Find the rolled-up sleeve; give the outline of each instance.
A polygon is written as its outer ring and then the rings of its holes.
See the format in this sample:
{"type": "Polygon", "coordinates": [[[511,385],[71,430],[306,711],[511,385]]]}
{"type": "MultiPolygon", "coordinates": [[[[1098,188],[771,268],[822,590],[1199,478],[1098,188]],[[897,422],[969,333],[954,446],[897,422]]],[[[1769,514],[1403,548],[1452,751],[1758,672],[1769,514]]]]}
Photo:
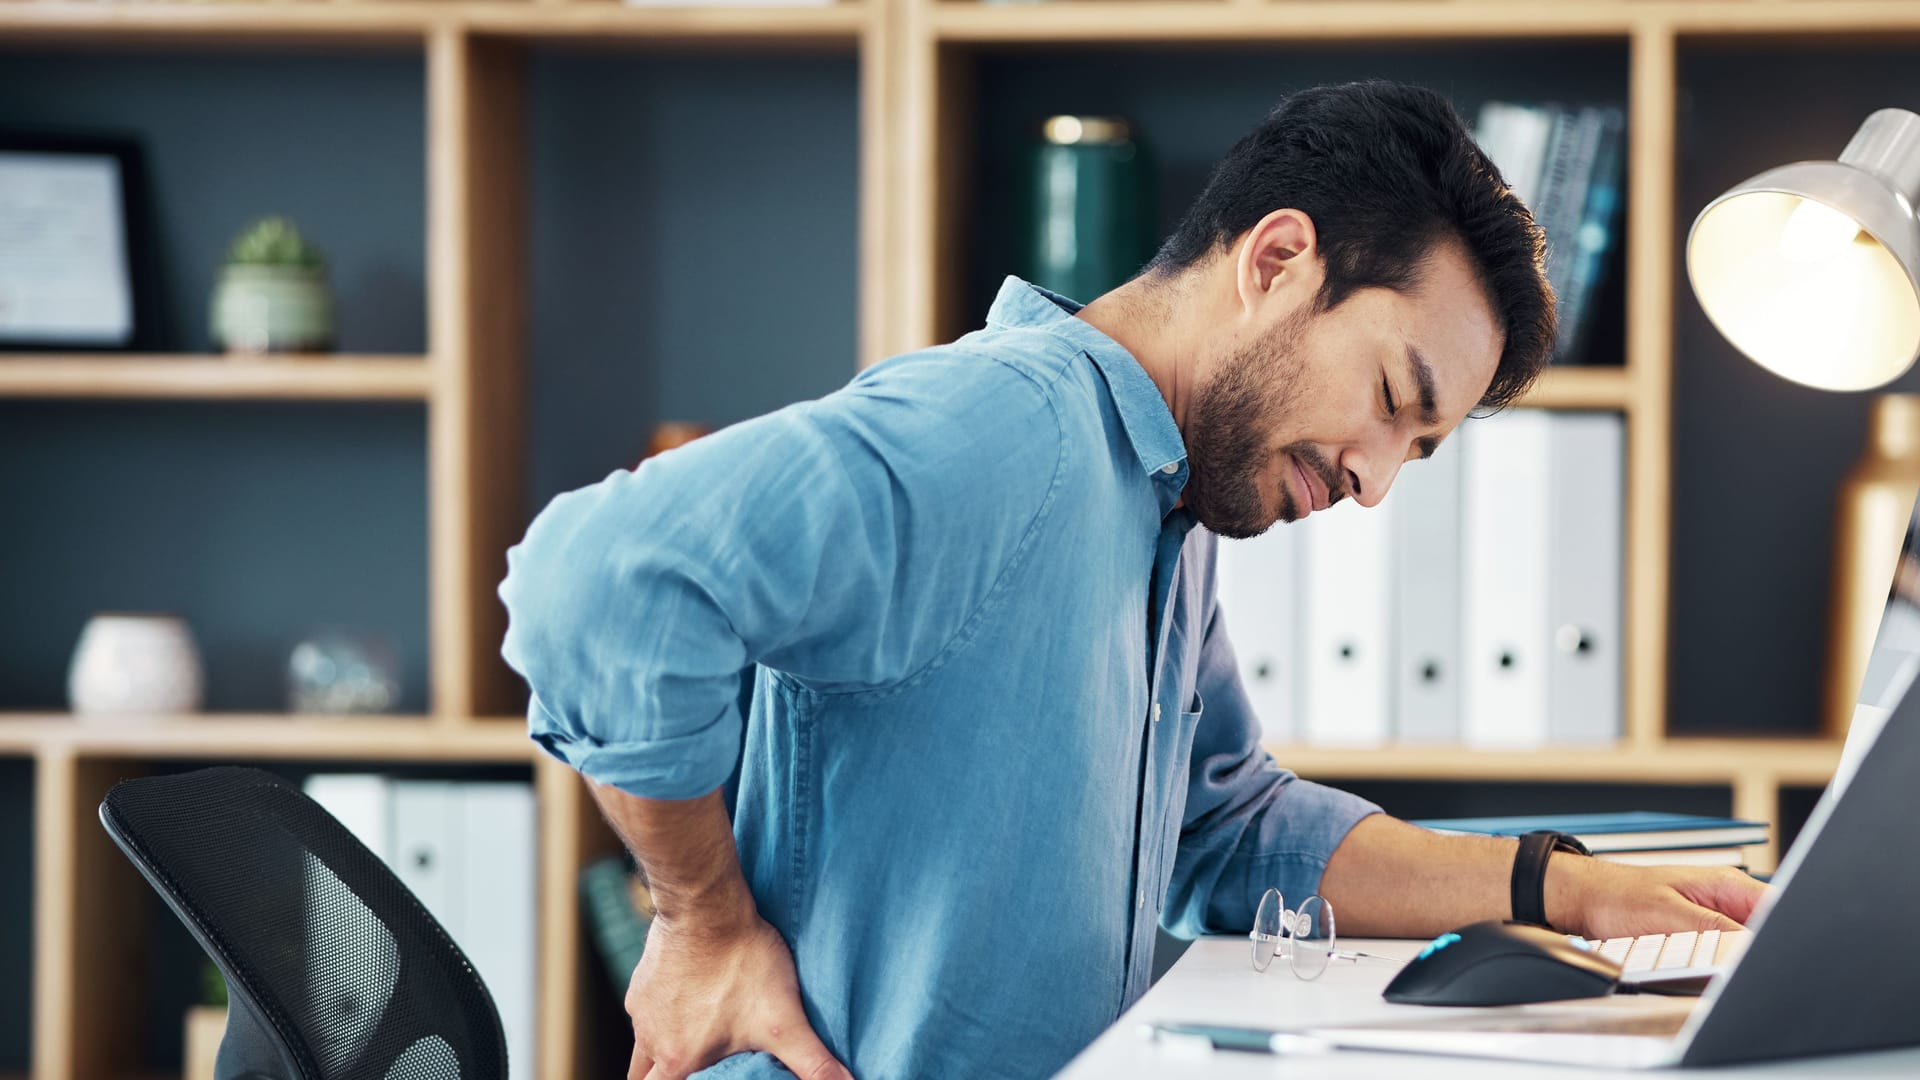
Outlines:
{"type": "Polygon", "coordinates": [[[1251,929],[1256,905],[1267,887],[1279,888],[1291,906],[1315,891],[1331,855],[1355,824],[1381,808],[1354,794],[1302,779],[1279,765],[1260,743],[1261,725],[1240,681],[1234,652],[1216,603],[1207,623],[1196,687],[1206,707],[1191,753],[1181,836],[1162,922],[1168,932],[1190,938],[1209,933],[1239,933],[1251,929]]]}
{"type": "Polygon", "coordinates": [[[742,670],[760,662],[825,689],[881,687],[907,677],[940,651],[1010,558],[1055,476],[1061,451],[1058,420],[1044,391],[1025,375],[988,357],[901,358],[871,370],[839,393],[747,421],[552,500],[507,555],[508,574],[497,590],[510,616],[501,654],[532,690],[528,730],[542,747],[591,778],[644,797],[682,800],[720,787],[733,767],[744,729],[738,694],[742,670]],[[934,567],[955,536],[965,538],[979,557],[962,566],[934,567]]]}

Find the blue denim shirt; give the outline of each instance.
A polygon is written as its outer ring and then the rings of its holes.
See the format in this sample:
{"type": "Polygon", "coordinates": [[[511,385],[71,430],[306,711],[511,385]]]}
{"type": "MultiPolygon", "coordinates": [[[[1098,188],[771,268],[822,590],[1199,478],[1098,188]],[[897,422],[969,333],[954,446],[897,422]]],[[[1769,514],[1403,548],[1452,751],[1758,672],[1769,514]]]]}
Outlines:
{"type": "MultiPolygon", "coordinates": [[[[763,916],[790,941],[813,1028],[859,1079],[1051,1075],[1148,988],[1157,922],[1178,935],[1247,931],[1262,891],[1276,885],[1291,899],[1314,891],[1331,852],[1374,804],[1295,777],[1264,751],[1213,596],[1215,538],[1177,504],[1188,473],[1182,436],[1158,387],[1125,348],[1073,314],[1079,305],[1010,277],[980,331],[867,369],[840,391],[732,427],[553,500],[508,555],[506,659],[531,685],[531,736],[589,777],[644,797],[689,799],[721,787],[740,763],[735,832],[744,873],[763,916]],[[749,716],[742,716],[742,673],[755,679],[749,716]]],[[[767,1054],[741,1054],[702,1075],[736,1077],[786,1075],[767,1054]]]]}

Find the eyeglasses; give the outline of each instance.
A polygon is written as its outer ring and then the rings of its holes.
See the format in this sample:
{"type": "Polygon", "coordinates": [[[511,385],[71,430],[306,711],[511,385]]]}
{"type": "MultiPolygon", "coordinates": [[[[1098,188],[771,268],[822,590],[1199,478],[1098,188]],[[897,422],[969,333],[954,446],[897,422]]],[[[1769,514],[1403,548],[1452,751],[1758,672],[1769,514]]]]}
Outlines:
{"type": "Polygon", "coordinates": [[[1268,888],[1262,896],[1249,937],[1252,943],[1252,967],[1262,973],[1270,966],[1277,952],[1284,956],[1296,977],[1309,980],[1318,978],[1335,959],[1354,961],[1362,959],[1394,960],[1390,957],[1356,951],[1341,951],[1336,948],[1336,925],[1332,905],[1318,895],[1309,896],[1296,911],[1288,909],[1280,889],[1268,888]]]}

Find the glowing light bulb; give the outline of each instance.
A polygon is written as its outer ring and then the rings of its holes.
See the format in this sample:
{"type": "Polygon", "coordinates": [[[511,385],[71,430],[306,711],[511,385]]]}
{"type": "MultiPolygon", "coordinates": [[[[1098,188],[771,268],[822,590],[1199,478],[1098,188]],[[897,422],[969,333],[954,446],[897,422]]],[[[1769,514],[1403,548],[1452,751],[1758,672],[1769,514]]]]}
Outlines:
{"type": "Polygon", "coordinates": [[[1783,258],[1796,263],[1816,263],[1828,261],[1843,251],[1860,234],[1859,226],[1851,217],[1822,203],[1803,199],[1791,213],[1780,237],[1780,252],[1783,258]]]}

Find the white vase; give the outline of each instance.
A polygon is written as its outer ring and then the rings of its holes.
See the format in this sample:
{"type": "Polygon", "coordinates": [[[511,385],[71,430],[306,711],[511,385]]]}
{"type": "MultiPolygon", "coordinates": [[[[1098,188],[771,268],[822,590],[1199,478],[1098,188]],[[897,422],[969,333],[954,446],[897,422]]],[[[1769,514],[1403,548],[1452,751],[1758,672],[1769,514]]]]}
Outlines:
{"type": "Polygon", "coordinates": [[[201,660],[188,626],[177,616],[154,614],[104,613],[92,617],[80,636],[69,672],[68,688],[71,709],[80,716],[166,715],[197,712],[202,706],[203,680],[201,660]]]}

